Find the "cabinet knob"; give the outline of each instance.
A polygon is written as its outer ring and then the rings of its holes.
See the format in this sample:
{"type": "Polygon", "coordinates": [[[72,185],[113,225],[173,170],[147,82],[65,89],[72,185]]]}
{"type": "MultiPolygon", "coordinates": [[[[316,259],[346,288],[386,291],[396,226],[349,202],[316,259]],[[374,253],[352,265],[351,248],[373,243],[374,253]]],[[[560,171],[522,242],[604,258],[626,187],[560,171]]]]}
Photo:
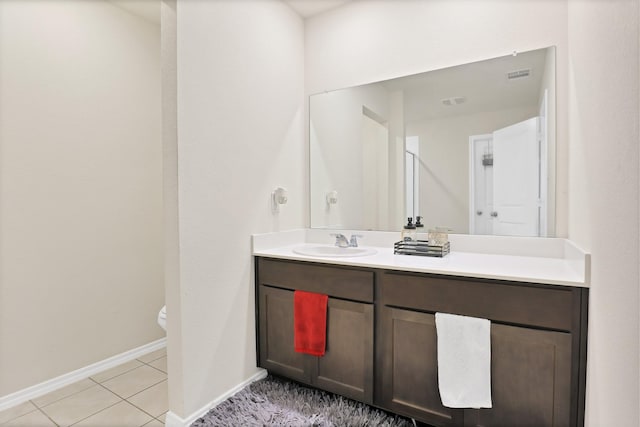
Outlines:
{"type": "Polygon", "coordinates": [[[493,217],[497,217],[498,215],[499,214],[495,211],[492,211],[490,215],[493,217]]]}
{"type": "Polygon", "coordinates": [[[483,211],[481,210],[479,210],[475,213],[479,216],[481,216],[483,213],[483,211]]]}

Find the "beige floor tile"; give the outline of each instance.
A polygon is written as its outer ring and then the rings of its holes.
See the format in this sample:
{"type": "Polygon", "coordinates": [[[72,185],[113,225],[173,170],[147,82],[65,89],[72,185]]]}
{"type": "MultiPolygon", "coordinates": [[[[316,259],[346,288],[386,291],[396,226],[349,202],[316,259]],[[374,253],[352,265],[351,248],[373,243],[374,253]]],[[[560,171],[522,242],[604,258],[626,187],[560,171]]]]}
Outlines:
{"type": "Polygon", "coordinates": [[[168,395],[167,382],[166,380],[149,388],[129,398],[127,400],[137,407],[143,410],[154,417],[158,417],[167,412],[168,408],[168,395]]]}
{"type": "Polygon", "coordinates": [[[162,427],[165,425],[164,423],[154,419],[150,422],[144,425],[143,427],[162,427]]]}
{"type": "Polygon", "coordinates": [[[56,427],[56,424],[52,421],[44,414],[40,410],[36,410],[29,413],[20,417],[14,419],[5,424],[2,424],[2,427],[56,427]]]}
{"type": "Polygon", "coordinates": [[[127,372],[138,367],[143,365],[143,363],[135,359],[130,361],[114,367],[105,371],[99,373],[90,377],[95,381],[101,383],[107,380],[127,372]]]}
{"type": "Polygon", "coordinates": [[[166,416],[167,412],[165,412],[165,413],[158,417],[156,418],[158,419],[163,423],[167,422],[166,421],[166,416]]]}
{"type": "Polygon", "coordinates": [[[115,395],[99,385],[95,385],[90,388],[41,408],[53,421],[62,426],[68,426],[77,422],[113,405],[121,400],[115,395]]]}
{"type": "Polygon", "coordinates": [[[166,373],[167,373],[167,357],[165,356],[149,363],[149,365],[154,367],[166,373]]]}
{"type": "Polygon", "coordinates": [[[16,418],[26,414],[33,411],[37,410],[37,407],[31,402],[28,401],[8,409],[0,412],[0,425],[8,421],[16,418]]]}
{"type": "Polygon", "coordinates": [[[38,407],[42,407],[59,400],[77,393],[81,391],[85,390],[96,385],[96,383],[90,379],[87,378],[64,387],[54,391],[45,395],[32,400],[32,402],[38,406],[38,407]]]}
{"type": "Polygon", "coordinates": [[[115,405],[101,411],[85,419],[74,425],[74,427],[103,427],[107,426],[130,427],[139,427],[153,420],[152,417],[125,401],[121,401],[115,405]]]}
{"type": "Polygon", "coordinates": [[[147,354],[138,358],[138,361],[139,360],[145,363],[148,363],[158,359],[166,356],[166,348],[166,347],[147,354]]]}
{"type": "Polygon", "coordinates": [[[168,377],[166,374],[152,367],[144,365],[102,383],[102,385],[123,398],[127,398],[164,380],[168,377]]]}

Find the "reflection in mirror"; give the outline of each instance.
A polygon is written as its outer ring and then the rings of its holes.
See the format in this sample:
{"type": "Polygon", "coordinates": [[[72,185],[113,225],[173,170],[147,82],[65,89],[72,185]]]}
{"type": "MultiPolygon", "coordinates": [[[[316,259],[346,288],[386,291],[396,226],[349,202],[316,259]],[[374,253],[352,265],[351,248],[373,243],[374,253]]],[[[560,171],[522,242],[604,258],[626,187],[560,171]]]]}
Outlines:
{"type": "Polygon", "coordinates": [[[555,48],[552,47],[310,96],[310,162],[311,228],[400,230],[407,217],[422,216],[426,229],[442,226],[459,233],[534,236],[553,236],[555,219],[555,48]]]}

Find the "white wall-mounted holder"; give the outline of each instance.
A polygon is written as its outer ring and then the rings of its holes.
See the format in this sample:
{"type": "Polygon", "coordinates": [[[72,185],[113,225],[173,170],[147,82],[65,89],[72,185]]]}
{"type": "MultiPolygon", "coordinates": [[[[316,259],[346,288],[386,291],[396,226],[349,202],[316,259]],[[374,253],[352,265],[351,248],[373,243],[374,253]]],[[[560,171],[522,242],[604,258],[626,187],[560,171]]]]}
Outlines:
{"type": "Polygon", "coordinates": [[[277,187],[271,194],[272,212],[277,213],[280,209],[280,205],[283,205],[287,203],[288,194],[286,189],[281,187],[277,187]]]}
{"type": "Polygon", "coordinates": [[[338,203],[338,194],[336,190],[333,190],[326,193],[326,199],[327,209],[330,209],[331,205],[334,205],[338,203]]]}

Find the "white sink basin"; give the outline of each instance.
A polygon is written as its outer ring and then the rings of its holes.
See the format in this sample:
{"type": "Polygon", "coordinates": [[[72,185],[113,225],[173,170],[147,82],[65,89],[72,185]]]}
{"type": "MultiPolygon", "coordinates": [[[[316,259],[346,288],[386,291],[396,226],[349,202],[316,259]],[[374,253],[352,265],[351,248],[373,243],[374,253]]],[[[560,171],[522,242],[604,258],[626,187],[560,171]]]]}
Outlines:
{"type": "Polygon", "coordinates": [[[298,254],[319,257],[354,257],[369,256],[378,252],[372,248],[356,247],[351,247],[343,248],[329,245],[313,244],[306,244],[293,248],[293,252],[298,254]]]}

